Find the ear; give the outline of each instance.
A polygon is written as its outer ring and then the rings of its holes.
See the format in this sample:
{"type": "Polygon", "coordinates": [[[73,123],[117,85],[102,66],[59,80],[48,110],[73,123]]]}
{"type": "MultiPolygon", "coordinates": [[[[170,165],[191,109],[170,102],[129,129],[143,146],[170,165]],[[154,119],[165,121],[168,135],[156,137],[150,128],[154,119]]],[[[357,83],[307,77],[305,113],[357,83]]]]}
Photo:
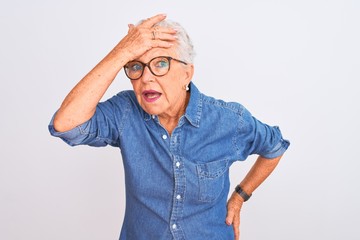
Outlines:
{"type": "Polygon", "coordinates": [[[184,80],[185,84],[187,84],[187,85],[191,82],[194,72],[194,65],[192,64],[188,64],[186,67],[186,78],[184,80]]]}

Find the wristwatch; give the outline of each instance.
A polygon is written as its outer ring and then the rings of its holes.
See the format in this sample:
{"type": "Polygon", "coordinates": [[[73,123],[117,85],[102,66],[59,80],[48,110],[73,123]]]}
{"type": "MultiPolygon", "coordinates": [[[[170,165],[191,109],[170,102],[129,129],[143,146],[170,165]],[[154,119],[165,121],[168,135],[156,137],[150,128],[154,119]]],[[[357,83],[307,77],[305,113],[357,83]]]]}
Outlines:
{"type": "Polygon", "coordinates": [[[252,195],[253,194],[248,195],[240,186],[241,185],[237,185],[235,189],[235,190],[243,199],[245,203],[252,195]]]}

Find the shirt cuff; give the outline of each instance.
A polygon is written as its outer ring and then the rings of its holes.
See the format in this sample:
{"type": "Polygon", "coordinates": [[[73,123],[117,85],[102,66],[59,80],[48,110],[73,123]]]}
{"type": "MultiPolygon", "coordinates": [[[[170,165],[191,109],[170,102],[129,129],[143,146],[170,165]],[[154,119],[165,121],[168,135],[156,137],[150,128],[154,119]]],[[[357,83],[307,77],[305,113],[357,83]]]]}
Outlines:
{"type": "Polygon", "coordinates": [[[284,154],[288,147],[289,147],[290,143],[289,141],[282,138],[281,138],[278,144],[275,146],[271,152],[264,154],[260,155],[265,158],[272,159],[280,156],[284,154]]]}
{"type": "Polygon", "coordinates": [[[58,132],[54,127],[54,124],[53,124],[56,113],[55,113],[52,118],[48,126],[49,131],[52,136],[61,138],[61,139],[69,145],[72,146],[79,145],[82,139],[82,135],[86,134],[84,130],[88,124],[88,121],[70,130],[62,132],[58,132]]]}

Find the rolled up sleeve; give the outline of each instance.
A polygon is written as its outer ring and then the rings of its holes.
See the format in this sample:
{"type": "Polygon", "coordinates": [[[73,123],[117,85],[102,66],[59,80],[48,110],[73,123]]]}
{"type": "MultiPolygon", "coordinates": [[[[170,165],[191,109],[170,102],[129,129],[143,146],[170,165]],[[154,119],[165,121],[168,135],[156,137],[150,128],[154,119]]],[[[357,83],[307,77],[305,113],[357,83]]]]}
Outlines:
{"type": "Polygon", "coordinates": [[[56,131],[53,123],[56,112],[53,116],[48,127],[49,131],[51,135],[60,138],[70,146],[85,145],[100,147],[108,145],[115,146],[119,146],[119,137],[126,121],[129,115],[128,112],[131,107],[127,95],[129,94],[125,92],[119,94],[104,102],[98,104],[95,113],[92,118],[78,126],[68,131],[62,132],[56,131]]]}
{"type": "Polygon", "coordinates": [[[251,115],[249,111],[243,108],[240,114],[239,126],[238,130],[237,141],[238,155],[239,153],[241,159],[246,159],[248,155],[257,154],[265,158],[271,159],[283,155],[290,145],[289,141],[284,139],[280,130],[278,126],[270,126],[260,121],[251,115]]]}
{"type": "Polygon", "coordinates": [[[86,144],[86,139],[90,139],[92,135],[91,135],[89,130],[90,126],[90,120],[68,131],[62,132],[58,132],[54,127],[53,121],[56,113],[55,113],[51,120],[51,121],[48,127],[50,134],[55,137],[59,137],[61,139],[66,143],[71,146],[81,145],[82,144],[86,144]]]}
{"type": "Polygon", "coordinates": [[[290,144],[291,143],[287,140],[283,139],[281,132],[279,128],[280,127],[274,126],[276,127],[270,127],[271,130],[276,137],[275,136],[276,141],[272,142],[263,150],[258,153],[260,155],[265,158],[269,158],[270,159],[278,157],[284,154],[285,152],[288,148],[290,144]]]}

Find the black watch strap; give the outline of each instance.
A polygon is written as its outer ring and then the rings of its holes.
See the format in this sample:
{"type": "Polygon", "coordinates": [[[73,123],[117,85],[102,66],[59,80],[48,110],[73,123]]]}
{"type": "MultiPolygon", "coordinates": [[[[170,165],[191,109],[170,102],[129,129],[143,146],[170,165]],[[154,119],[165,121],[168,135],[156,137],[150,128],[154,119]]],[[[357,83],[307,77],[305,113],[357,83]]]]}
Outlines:
{"type": "Polygon", "coordinates": [[[245,203],[252,195],[253,194],[248,195],[240,186],[241,185],[237,185],[235,189],[235,190],[244,200],[245,203]]]}

